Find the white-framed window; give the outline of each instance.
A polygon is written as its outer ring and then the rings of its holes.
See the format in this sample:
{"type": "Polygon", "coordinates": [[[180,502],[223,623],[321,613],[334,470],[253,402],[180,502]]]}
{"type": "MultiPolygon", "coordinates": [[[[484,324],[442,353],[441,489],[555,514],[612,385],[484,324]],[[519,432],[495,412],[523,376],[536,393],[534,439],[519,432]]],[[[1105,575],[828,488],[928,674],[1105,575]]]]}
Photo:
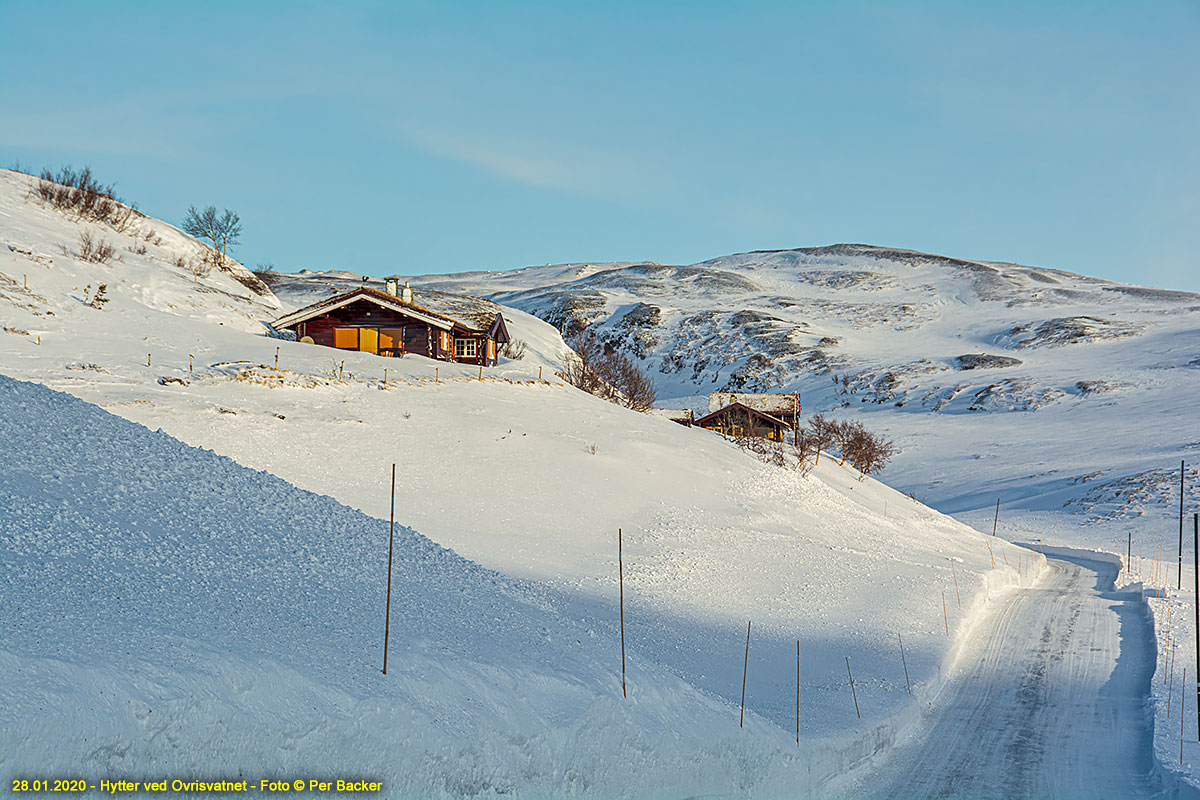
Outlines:
{"type": "Polygon", "coordinates": [[[475,339],[454,339],[454,358],[477,358],[477,343],[475,339]]]}

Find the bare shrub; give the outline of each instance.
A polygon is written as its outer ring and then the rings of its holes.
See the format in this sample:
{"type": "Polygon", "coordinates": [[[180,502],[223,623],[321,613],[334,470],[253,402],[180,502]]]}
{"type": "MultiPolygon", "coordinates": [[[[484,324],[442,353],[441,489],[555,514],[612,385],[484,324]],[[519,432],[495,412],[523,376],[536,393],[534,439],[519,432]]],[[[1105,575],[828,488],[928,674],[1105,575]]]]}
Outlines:
{"type": "Polygon", "coordinates": [[[146,245],[143,243],[139,242],[135,239],[131,247],[128,249],[135,254],[140,255],[146,255],[148,251],[146,245]]]}
{"type": "Polygon", "coordinates": [[[67,165],[55,172],[47,168],[41,171],[34,189],[36,196],[58,210],[76,215],[80,218],[110,225],[119,231],[126,230],[137,213],[133,206],[121,202],[116,196],[114,186],[101,184],[87,166],[78,172],[67,165]]]}
{"type": "Polygon", "coordinates": [[[808,435],[811,439],[811,445],[815,451],[815,464],[818,466],[822,450],[828,450],[834,443],[834,429],[837,423],[820,414],[816,414],[809,421],[807,428],[808,435]]]}
{"type": "Polygon", "coordinates": [[[818,463],[821,450],[827,450],[832,446],[837,448],[841,455],[839,466],[848,462],[860,472],[860,480],[869,474],[878,473],[899,452],[895,443],[883,436],[869,431],[862,423],[852,420],[833,420],[818,414],[809,419],[808,424],[797,429],[793,446],[802,469],[810,457],[814,459],[814,466],[818,463]]]}
{"type": "Polygon", "coordinates": [[[209,206],[201,211],[192,206],[188,211],[180,227],[184,232],[197,238],[209,241],[214,252],[215,266],[224,270],[228,249],[238,243],[242,229],[239,216],[227,208],[219,216],[214,206],[209,206]]]}
{"type": "Polygon", "coordinates": [[[501,357],[513,360],[519,360],[523,358],[526,350],[526,342],[518,339],[513,339],[501,345],[498,352],[501,357]]]}
{"type": "Polygon", "coordinates": [[[585,332],[580,332],[571,338],[569,344],[574,352],[567,359],[564,365],[563,377],[569,383],[583,390],[617,404],[639,411],[649,410],[657,399],[657,391],[649,374],[640,368],[629,358],[614,350],[607,350],[596,338],[585,332]]]}
{"type": "Polygon", "coordinates": [[[102,239],[93,239],[89,231],[83,231],[80,235],[80,248],[78,256],[89,263],[107,264],[112,259],[116,251],[113,245],[102,239]]]}

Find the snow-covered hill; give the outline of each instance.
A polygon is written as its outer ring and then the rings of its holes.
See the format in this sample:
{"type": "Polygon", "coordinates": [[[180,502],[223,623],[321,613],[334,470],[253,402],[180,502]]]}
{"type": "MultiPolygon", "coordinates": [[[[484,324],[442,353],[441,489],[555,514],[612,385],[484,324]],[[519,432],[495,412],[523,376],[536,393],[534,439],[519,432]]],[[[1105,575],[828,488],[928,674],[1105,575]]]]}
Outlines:
{"type": "MultiPolygon", "coordinates": [[[[479,294],[535,314],[568,332],[582,327],[646,363],[658,382],[663,404],[706,409],[709,391],[800,391],[806,411],[855,416],[897,438],[903,449],[884,479],[949,513],[988,510],[1000,496],[1006,510],[1073,511],[1088,519],[1160,514],[1178,504],[1163,471],[1200,457],[1200,433],[1194,413],[1200,390],[1200,295],[1120,284],[1049,269],[958,259],[863,245],[837,246],[739,254],[687,266],[655,264],[576,264],[414,278],[419,286],[479,294]]],[[[1193,493],[1199,485],[1194,471],[1189,474],[1193,493]]]]}

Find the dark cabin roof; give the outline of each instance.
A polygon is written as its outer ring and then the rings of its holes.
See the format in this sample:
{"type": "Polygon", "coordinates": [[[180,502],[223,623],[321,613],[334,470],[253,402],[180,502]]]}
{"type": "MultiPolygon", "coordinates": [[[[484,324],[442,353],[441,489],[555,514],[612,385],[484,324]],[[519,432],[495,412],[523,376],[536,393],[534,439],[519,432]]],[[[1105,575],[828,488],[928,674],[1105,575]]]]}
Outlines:
{"type": "Polygon", "coordinates": [[[510,336],[508,332],[502,315],[498,313],[487,332],[489,337],[495,340],[497,344],[503,344],[510,341],[510,336]]]}
{"type": "Polygon", "coordinates": [[[472,326],[413,303],[407,302],[398,297],[367,287],[360,287],[347,292],[322,300],[276,319],[271,324],[275,329],[287,328],[342,307],[359,300],[364,300],[399,313],[412,317],[444,330],[458,329],[476,333],[483,333],[472,326]]]}
{"type": "Polygon", "coordinates": [[[756,421],[765,421],[772,425],[778,426],[782,428],[792,428],[790,424],[778,418],[750,407],[739,402],[735,402],[700,418],[694,421],[695,426],[704,427],[706,423],[711,422],[735,410],[739,410],[748,414],[750,418],[756,421]]]}

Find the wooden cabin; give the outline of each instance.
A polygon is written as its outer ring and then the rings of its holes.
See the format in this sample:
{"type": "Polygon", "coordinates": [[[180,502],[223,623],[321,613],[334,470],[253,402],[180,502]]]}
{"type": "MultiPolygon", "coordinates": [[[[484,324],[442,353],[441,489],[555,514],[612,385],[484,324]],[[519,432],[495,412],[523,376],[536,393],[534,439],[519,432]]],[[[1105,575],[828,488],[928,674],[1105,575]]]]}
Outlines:
{"type": "Polygon", "coordinates": [[[760,393],[716,392],[709,395],[709,413],[714,412],[736,403],[753,409],[782,421],[793,431],[797,430],[802,409],[799,393],[760,393]]]}
{"type": "Polygon", "coordinates": [[[694,424],[699,427],[718,432],[723,435],[735,438],[746,436],[782,441],[786,431],[792,430],[792,425],[781,419],[739,402],[734,402],[696,420],[694,424]]]}
{"type": "Polygon", "coordinates": [[[277,331],[293,331],[297,341],[391,357],[412,354],[445,361],[492,366],[497,363],[497,349],[510,339],[502,316],[498,314],[486,331],[413,303],[411,289],[406,283],[402,293],[396,291],[396,281],[389,278],[384,292],[364,286],[323,300],[279,318],[271,324],[277,331]]]}

